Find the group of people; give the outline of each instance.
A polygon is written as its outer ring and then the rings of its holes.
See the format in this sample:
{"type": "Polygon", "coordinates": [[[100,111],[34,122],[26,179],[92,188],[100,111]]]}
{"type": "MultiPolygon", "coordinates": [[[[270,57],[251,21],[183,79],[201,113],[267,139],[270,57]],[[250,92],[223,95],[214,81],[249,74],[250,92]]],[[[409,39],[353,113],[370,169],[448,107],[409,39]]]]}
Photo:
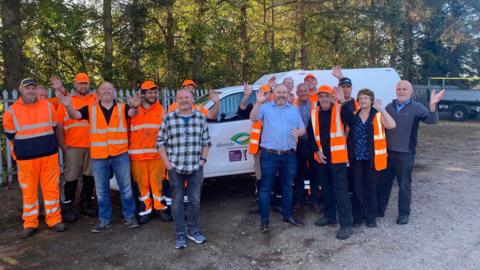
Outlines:
{"type": "MultiPolygon", "coordinates": [[[[90,231],[98,234],[112,226],[112,208],[110,194],[110,180],[114,175],[119,189],[123,216],[128,227],[134,229],[156,217],[165,220],[173,219],[176,235],[175,248],[186,248],[188,239],[200,244],[206,241],[198,225],[203,172],[211,143],[206,120],[216,120],[219,108],[219,97],[216,91],[210,92],[214,106],[208,110],[194,103],[195,81],[186,79],[176,94],[176,101],[165,111],[158,99],[158,85],[149,80],[142,83],[139,91],[130,97],[127,104],[117,100],[114,86],[109,82],[102,82],[94,92],[90,92],[90,78],[85,72],[75,76],[74,91],[68,94],[58,76],[50,78],[51,85],[56,92],[56,99],[47,99],[43,87],[30,77],[22,80],[19,87],[21,95],[4,113],[4,130],[18,168],[18,179],[23,198],[23,239],[34,235],[39,226],[38,185],[42,190],[47,226],[55,232],[66,231],[65,223],[73,223],[78,219],[74,205],[79,205],[80,214],[92,217],[98,216],[98,222],[90,231]],[[60,191],[59,147],[63,153],[64,161],[62,197],[60,191]],[[188,222],[185,226],[185,193],[188,200],[188,222]],[[82,182],[78,204],[76,202],[77,186],[82,182]]],[[[252,122],[249,152],[254,155],[258,192],[258,202],[262,231],[269,231],[269,214],[272,186],[277,185],[275,197],[281,198],[280,210],[286,223],[296,226],[304,225],[293,216],[293,205],[300,206],[305,199],[304,180],[310,179],[308,193],[317,212],[321,209],[319,205],[320,191],[324,202],[324,216],[314,224],[322,226],[340,223],[337,239],[347,239],[352,233],[352,228],[361,226],[364,220],[369,227],[376,227],[376,217],[384,215],[395,176],[400,186],[398,224],[407,224],[410,211],[412,173],[419,122],[434,123],[438,120],[436,105],[444,93],[432,91],[429,109],[412,100],[412,85],[407,81],[399,81],[396,90],[397,99],[383,108],[370,89],[359,90],[356,100],[351,97],[352,81],[342,75],[340,68],[335,67],[332,74],[339,79],[338,87],[318,86],[314,74],[308,74],[293,95],[294,81],[290,77],[278,84],[272,79],[257,91],[255,104],[247,104],[254,90],[246,84],[238,112],[239,117],[250,118],[252,122]],[[353,197],[349,197],[349,187],[353,192],[353,197]]]]}
{"type": "MultiPolygon", "coordinates": [[[[285,78],[282,83],[276,84],[274,77],[257,91],[255,104],[246,103],[252,94],[252,88],[245,84],[244,89],[244,96],[239,105],[239,115],[244,117],[248,116],[252,122],[249,151],[255,156],[255,165],[257,181],[258,207],[261,219],[261,231],[265,232],[269,230],[269,211],[271,204],[271,195],[282,200],[279,208],[284,222],[296,226],[304,226],[302,222],[293,217],[293,212],[304,204],[306,195],[304,188],[305,180],[309,180],[308,193],[311,203],[316,212],[320,212],[319,199],[320,191],[323,199],[323,216],[314,223],[321,226],[341,224],[336,236],[339,239],[347,239],[353,234],[353,228],[359,228],[365,221],[366,227],[377,227],[376,218],[384,216],[394,179],[398,181],[399,188],[398,213],[397,224],[407,224],[409,220],[411,199],[411,185],[419,121],[434,125],[438,120],[436,105],[444,95],[444,90],[437,93],[434,89],[431,94],[429,108],[412,100],[413,89],[410,82],[403,80],[399,81],[395,88],[396,98],[383,109],[380,101],[376,99],[373,91],[369,89],[359,89],[356,99],[352,97],[352,80],[343,76],[339,66],[333,68],[332,75],[338,79],[338,86],[332,87],[325,85],[317,86],[318,82],[314,74],[307,74],[304,78],[304,82],[297,85],[295,98],[292,78],[285,78]]],[[[249,212],[257,212],[255,208],[249,212]]]]}
{"type": "Polygon", "coordinates": [[[211,111],[194,104],[195,81],[185,80],[176,95],[176,100],[166,112],[158,99],[158,86],[152,81],[145,81],[126,105],[116,99],[116,91],[110,82],[102,82],[94,93],[90,91],[90,78],[85,72],[76,75],[73,93],[68,93],[58,77],[50,78],[51,86],[56,90],[56,99],[47,99],[40,84],[30,77],[21,81],[19,88],[21,95],[4,113],[4,130],[18,167],[18,179],[23,198],[23,227],[22,238],[33,236],[39,227],[38,185],[42,190],[47,226],[55,232],[62,232],[66,230],[65,222],[71,223],[76,221],[75,200],[79,179],[83,182],[79,202],[80,214],[93,217],[98,215],[98,222],[90,231],[99,234],[112,226],[112,207],[110,195],[110,180],[114,175],[119,189],[123,217],[129,228],[134,229],[149,221],[151,217],[157,216],[164,220],[173,219],[177,233],[176,248],[185,248],[187,237],[198,244],[203,243],[207,240],[198,227],[201,188],[203,180],[203,167],[207,161],[208,150],[211,145],[206,119],[216,119],[219,102],[217,93],[212,91],[211,96],[214,104],[211,111]],[[64,157],[64,180],[62,201],[59,190],[60,170],[58,152],[60,147],[64,157]],[[185,189],[188,197],[188,226],[184,225],[184,199],[185,189]],[[167,178],[169,184],[168,193],[162,185],[167,178]],[[171,212],[166,210],[171,203],[171,212]]]}

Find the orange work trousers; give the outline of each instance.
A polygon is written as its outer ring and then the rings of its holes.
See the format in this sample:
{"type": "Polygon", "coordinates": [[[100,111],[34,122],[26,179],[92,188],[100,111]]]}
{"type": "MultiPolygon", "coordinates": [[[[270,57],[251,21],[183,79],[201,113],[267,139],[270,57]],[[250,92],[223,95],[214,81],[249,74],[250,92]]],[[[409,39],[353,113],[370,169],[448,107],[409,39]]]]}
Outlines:
{"type": "Polygon", "coordinates": [[[43,196],[46,216],[46,222],[49,227],[51,227],[61,222],[61,216],[59,200],[59,178],[60,172],[58,154],[55,154],[28,160],[17,160],[18,174],[19,184],[22,190],[23,202],[23,213],[22,218],[24,222],[23,225],[24,228],[37,228],[39,225],[38,216],[39,212],[38,193],[38,185],[40,184],[43,196]]]}
{"type": "Polygon", "coordinates": [[[138,199],[144,204],[144,209],[138,215],[146,215],[152,213],[152,205],[155,210],[162,210],[167,207],[162,202],[163,198],[162,193],[162,181],[164,178],[166,169],[161,159],[156,159],[152,160],[131,160],[131,168],[133,181],[137,184],[139,190],[140,196],[138,199]]]}

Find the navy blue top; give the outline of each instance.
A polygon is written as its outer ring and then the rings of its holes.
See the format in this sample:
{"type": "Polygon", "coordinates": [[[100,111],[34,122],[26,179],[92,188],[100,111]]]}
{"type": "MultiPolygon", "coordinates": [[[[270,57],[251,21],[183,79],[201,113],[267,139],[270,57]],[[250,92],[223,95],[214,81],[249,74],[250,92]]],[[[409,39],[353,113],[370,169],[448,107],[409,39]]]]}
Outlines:
{"type": "Polygon", "coordinates": [[[354,127],[354,136],[353,136],[355,147],[355,159],[358,160],[368,160],[369,158],[369,145],[367,131],[367,127],[368,121],[362,122],[361,118],[357,115],[355,118],[354,127]]]}

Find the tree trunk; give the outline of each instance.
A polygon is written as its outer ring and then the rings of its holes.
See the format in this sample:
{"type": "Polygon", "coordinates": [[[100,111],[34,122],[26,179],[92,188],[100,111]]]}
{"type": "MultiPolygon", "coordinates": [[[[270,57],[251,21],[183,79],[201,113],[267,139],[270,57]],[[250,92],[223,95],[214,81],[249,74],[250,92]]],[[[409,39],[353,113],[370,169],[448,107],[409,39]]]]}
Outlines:
{"type": "Polygon", "coordinates": [[[205,4],[205,0],[197,0],[196,2],[199,8],[198,13],[197,20],[196,18],[197,23],[193,26],[194,30],[192,32],[192,46],[193,54],[192,61],[193,59],[192,68],[192,78],[198,85],[202,85],[205,81],[204,76],[204,65],[205,67],[204,58],[204,46],[205,42],[206,34],[204,30],[205,27],[202,21],[203,21],[206,10],[205,4]]]}
{"type": "Polygon", "coordinates": [[[2,30],[1,34],[2,38],[3,63],[4,75],[4,84],[9,90],[17,88],[24,75],[25,70],[24,63],[24,57],[22,51],[23,46],[22,42],[20,12],[21,1],[17,0],[3,0],[2,3],[1,13],[2,23],[2,30]]]}
{"type": "Polygon", "coordinates": [[[104,39],[104,49],[103,72],[103,78],[107,81],[111,81],[113,76],[113,39],[112,16],[111,12],[112,10],[112,0],[103,0],[103,17],[104,39]]]}
{"type": "Polygon", "coordinates": [[[272,0],[271,17],[271,38],[270,42],[271,58],[271,65],[273,72],[277,72],[278,70],[278,58],[276,53],[275,44],[275,11],[274,6],[275,2],[276,1],[272,0]]]}
{"type": "Polygon", "coordinates": [[[167,61],[167,85],[169,89],[175,89],[175,72],[176,68],[175,64],[174,41],[174,27],[175,23],[173,15],[173,7],[175,1],[171,1],[171,3],[167,7],[167,14],[166,39],[167,61]]]}
{"type": "Polygon", "coordinates": [[[406,1],[405,5],[406,13],[405,11],[406,17],[402,28],[403,44],[402,77],[407,80],[411,80],[413,77],[413,40],[412,36],[413,24],[411,16],[412,8],[413,9],[411,1],[406,1]]]}
{"type": "Polygon", "coordinates": [[[241,6],[241,10],[240,27],[239,25],[243,48],[242,67],[242,81],[247,81],[248,83],[249,73],[250,51],[250,47],[248,35],[247,16],[247,7],[248,3],[247,1],[243,1],[241,6]]]}
{"type": "Polygon", "coordinates": [[[298,2],[299,19],[298,30],[298,35],[300,46],[300,68],[303,69],[308,69],[309,64],[308,61],[308,41],[306,36],[307,28],[306,16],[305,5],[302,0],[298,2]]]}

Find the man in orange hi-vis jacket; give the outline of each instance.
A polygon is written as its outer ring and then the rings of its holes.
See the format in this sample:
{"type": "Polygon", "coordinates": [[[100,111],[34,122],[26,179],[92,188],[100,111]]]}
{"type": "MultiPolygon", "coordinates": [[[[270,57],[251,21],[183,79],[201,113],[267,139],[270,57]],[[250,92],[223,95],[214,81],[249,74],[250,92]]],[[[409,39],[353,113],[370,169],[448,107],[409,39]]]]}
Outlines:
{"type": "Polygon", "coordinates": [[[22,190],[23,202],[23,228],[22,239],[32,236],[38,229],[39,224],[38,217],[39,212],[38,191],[39,183],[42,190],[44,201],[47,225],[53,230],[57,232],[65,231],[65,226],[61,221],[58,186],[60,171],[58,160],[58,146],[55,135],[56,121],[55,110],[52,104],[45,100],[38,100],[36,91],[37,83],[34,79],[26,78],[20,84],[19,88],[21,96],[14,104],[7,109],[3,117],[5,133],[9,141],[13,141],[13,151],[16,157],[18,169],[18,181],[22,190]]]}

